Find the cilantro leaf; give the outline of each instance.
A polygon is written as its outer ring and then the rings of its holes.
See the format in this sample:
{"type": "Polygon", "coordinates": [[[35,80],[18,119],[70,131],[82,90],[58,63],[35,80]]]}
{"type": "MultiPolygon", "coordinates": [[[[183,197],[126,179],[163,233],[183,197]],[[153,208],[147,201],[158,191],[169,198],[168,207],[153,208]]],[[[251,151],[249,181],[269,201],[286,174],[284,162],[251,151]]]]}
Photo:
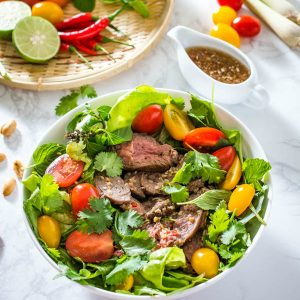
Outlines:
{"type": "Polygon", "coordinates": [[[132,210],[126,210],[128,211],[121,212],[117,211],[115,218],[115,222],[114,226],[118,235],[122,237],[127,236],[125,235],[130,235],[133,233],[133,229],[137,228],[143,224],[144,220],[136,211],[132,210]]]}
{"type": "Polygon", "coordinates": [[[148,232],[144,230],[136,230],[129,236],[125,236],[120,242],[120,244],[123,249],[128,256],[142,255],[145,254],[149,253],[155,246],[156,245],[151,237],[150,237],[148,232]]]}
{"type": "Polygon", "coordinates": [[[183,202],[187,200],[189,196],[189,193],[187,187],[181,185],[176,183],[175,183],[164,186],[162,189],[163,191],[168,194],[172,196],[171,197],[172,202],[176,203],[183,202]]]}
{"type": "Polygon", "coordinates": [[[61,116],[65,114],[73,109],[78,106],[78,102],[79,98],[92,98],[97,97],[97,94],[94,88],[88,85],[84,85],[86,86],[83,86],[78,89],[73,90],[70,94],[62,97],[59,102],[55,109],[56,114],[57,116],[61,116]]]}
{"type": "Polygon", "coordinates": [[[103,232],[109,228],[112,224],[113,220],[113,214],[115,210],[111,205],[110,201],[107,199],[92,198],[89,201],[91,209],[86,209],[78,213],[79,219],[77,222],[77,224],[80,230],[84,232],[91,233],[95,232],[99,234],[103,232]]]}
{"type": "Polygon", "coordinates": [[[249,158],[244,161],[243,166],[243,172],[246,183],[253,184],[256,190],[260,191],[262,188],[260,181],[262,181],[266,173],[271,170],[271,166],[270,163],[265,161],[265,160],[257,158],[249,158]]]}
{"type": "Polygon", "coordinates": [[[220,169],[218,158],[212,155],[204,153],[200,153],[196,151],[191,151],[186,154],[185,161],[187,164],[191,164],[193,168],[192,170],[193,176],[193,178],[200,178],[204,181],[208,181],[208,183],[219,183],[224,179],[226,172],[220,169]]]}
{"type": "Polygon", "coordinates": [[[222,208],[221,208],[209,216],[211,222],[209,226],[208,227],[208,236],[210,240],[210,241],[215,242],[220,234],[227,230],[227,229],[229,225],[229,216],[226,212],[226,209],[222,208]]]}
{"type": "Polygon", "coordinates": [[[224,232],[223,233],[221,237],[221,242],[226,245],[228,245],[232,243],[236,238],[237,235],[239,234],[243,234],[247,233],[245,226],[245,225],[240,222],[235,221],[230,225],[228,229],[224,232]]]}
{"type": "Polygon", "coordinates": [[[222,201],[228,202],[229,199],[231,194],[231,191],[221,190],[209,190],[196,198],[190,201],[182,203],[179,203],[179,205],[192,204],[194,204],[204,210],[215,210],[222,201]]]}
{"type": "Polygon", "coordinates": [[[106,284],[112,285],[116,285],[121,283],[125,281],[125,280],[129,275],[134,273],[134,272],[139,270],[143,268],[143,267],[146,263],[146,261],[143,261],[140,256],[135,256],[127,259],[119,264],[117,264],[115,268],[106,276],[106,284]]]}
{"type": "Polygon", "coordinates": [[[122,172],[123,162],[122,164],[122,159],[114,152],[101,152],[96,156],[95,160],[94,167],[97,171],[101,172],[105,171],[107,175],[107,176],[112,177],[120,176],[122,172]]]}
{"type": "Polygon", "coordinates": [[[188,163],[184,163],[182,167],[178,170],[172,180],[172,182],[174,182],[184,184],[188,184],[191,180],[193,176],[192,170],[193,170],[192,164],[188,163]]]}

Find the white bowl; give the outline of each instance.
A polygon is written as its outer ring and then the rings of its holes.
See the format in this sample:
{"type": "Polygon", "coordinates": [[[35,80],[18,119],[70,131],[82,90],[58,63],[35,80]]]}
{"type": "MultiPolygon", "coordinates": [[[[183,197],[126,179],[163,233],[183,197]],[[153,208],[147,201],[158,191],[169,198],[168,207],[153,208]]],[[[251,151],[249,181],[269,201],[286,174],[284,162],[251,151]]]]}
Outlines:
{"type": "MultiPolygon", "coordinates": [[[[226,129],[239,129],[243,137],[243,149],[245,157],[257,157],[267,160],[266,156],[261,146],[255,137],[247,127],[238,119],[227,110],[216,104],[215,106],[217,115],[220,122],[226,129]]],[[[90,286],[82,286],[82,287],[103,297],[117,300],[132,299],[161,299],[179,299],[177,298],[187,299],[187,296],[193,294],[198,293],[225,277],[236,268],[234,267],[225,271],[204,283],[184,291],[168,296],[138,296],[119,294],[90,286]]],[[[75,113],[84,109],[84,103],[61,118],[48,130],[40,141],[37,146],[50,142],[64,143],[64,131],[68,123],[72,118],[75,113]]],[[[129,90],[123,90],[101,96],[89,102],[93,107],[95,107],[106,104],[107,105],[113,105],[120,96],[129,90]]],[[[48,262],[58,271],[59,269],[55,262],[48,256],[41,246],[36,238],[24,212],[24,218],[28,232],[36,247],[48,262]]],[[[186,100],[186,108],[190,109],[190,96],[188,93],[176,90],[166,89],[157,89],[160,91],[168,93],[175,98],[182,97],[186,100]]],[[[249,254],[257,243],[263,231],[264,226],[260,226],[253,240],[251,245],[247,250],[243,258],[249,254]]],[[[270,187],[268,197],[265,201],[268,201],[266,210],[263,218],[267,221],[269,216],[270,208],[270,201],[272,192],[271,179],[268,183],[270,187]]],[[[24,187],[23,192],[23,201],[28,197],[27,193],[24,187]]],[[[30,170],[27,169],[23,177],[25,178],[30,175],[30,170]]],[[[32,165],[33,161],[29,161],[28,165],[32,165]]]]}

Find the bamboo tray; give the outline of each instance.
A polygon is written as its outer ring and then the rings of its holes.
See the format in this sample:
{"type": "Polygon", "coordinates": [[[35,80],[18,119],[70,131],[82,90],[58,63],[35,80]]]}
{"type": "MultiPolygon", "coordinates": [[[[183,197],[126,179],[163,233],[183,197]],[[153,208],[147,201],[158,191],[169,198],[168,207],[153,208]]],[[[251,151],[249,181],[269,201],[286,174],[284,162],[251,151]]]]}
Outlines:
{"type": "MultiPolygon", "coordinates": [[[[132,10],[124,12],[113,21],[113,24],[127,34],[131,40],[127,40],[113,32],[106,30],[103,35],[123,40],[135,46],[134,48],[113,43],[109,43],[102,45],[111,53],[112,59],[103,52],[96,56],[85,56],[91,63],[93,69],[89,69],[86,64],[80,61],[76,55],[67,53],[58,54],[56,58],[52,59],[48,63],[39,65],[28,63],[19,57],[15,49],[10,42],[0,41],[0,60],[9,74],[11,81],[0,78],[0,83],[13,87],[39,91],[46,90],[57,90],[77,87],[84,84],[89,84],[106,79],[128,69],[139,60],[151,49],[155,47],[165,32],[173,11],[174,0],[148,0],[147,2],[150,12],[149,18],[144,18],[132,10]]],[[[92,14],[101,16],[111,14],[119,7],[111,5],[104,5],[98,0],[97,5],[92,14]]],[[[70,3],[64,10],[66,18],[79,12],[70,3]]]]}

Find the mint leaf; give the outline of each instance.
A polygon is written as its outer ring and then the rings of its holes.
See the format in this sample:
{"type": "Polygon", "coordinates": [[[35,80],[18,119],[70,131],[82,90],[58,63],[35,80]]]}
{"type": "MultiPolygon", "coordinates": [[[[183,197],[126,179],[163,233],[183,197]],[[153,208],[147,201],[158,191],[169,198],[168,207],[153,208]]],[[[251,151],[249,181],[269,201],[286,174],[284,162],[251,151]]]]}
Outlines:
{"type": "Polygon", "coordinates": [[[144,255],[145,254],[149,253],[155,246],[156,245],[151,237],[150,237],[148,232],[144,230],[136,230],[129,236],[125,236],[120,242],[120,244],[123,249],[128,256],[144,255]]]}
{"type": "Polygon", "coordinates": [[[112,177],[120,176],[122,172],[123,162],[122,164],[122,159],[114,152],[101,152],[96,156],[94,166],[95,169],[100,172],[106,172],[107,176],[112,177]]]}
{"type": "Polygon", "coordinates": [[[106,230],[112,225],[113,219],[113,214],[115,210],[111,205],[110,201],[107,199],[92,198],[89,201],[91,209],[86,209],[78,213],[79,220],[77,222],[78,227],[81,231],[89,233],[89,234],[94,232],[99,234],[104,232],[106,230]]]}
{"type": "Polygon", "coordinates": [[[270,163],[265,161],[265,160],[257,158],[249,158],[244,161],[243,166],[243,172],[246,183],[253,184],[256,190],[260,191],[262,188],[260,181],[262,181],[265,174],[271,170],[271,166],[270,163]]]}
{"type": "Polygon", "coordinates": [[[168,194],[172,196],[171,197],[172,202],[176,203],[183,202],[187,200],[189,196],[189,193],[187,187],[181,185],[176,183],[175,183],[164,186],[162,189],[163,191],[168,194]]]}

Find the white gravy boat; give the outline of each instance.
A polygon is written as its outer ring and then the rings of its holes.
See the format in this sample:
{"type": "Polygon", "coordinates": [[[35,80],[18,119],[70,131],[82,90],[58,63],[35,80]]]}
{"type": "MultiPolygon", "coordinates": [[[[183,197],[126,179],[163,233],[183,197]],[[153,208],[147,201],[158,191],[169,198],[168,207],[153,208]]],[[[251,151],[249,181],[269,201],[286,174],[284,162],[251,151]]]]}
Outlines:
{"type": "Polygon", "coordinates": [[[211,100],[213,86],[214,88],[214,95],[215,101],[225,104],[234,104],[242,102],[253,108],[259,109],[264,107],[269,100],[269,96],[266,90],[261,85],[257,84],[257,73],[254,65],[250,59],[241,51],[237,48],[219,39],[203,34],[184,26],[176,26],[170,30],[167,34],[175,43],[177,52],[179,66],[183,75],[188,83],[190,85],[201,95],[211,100]],[[195,47],[196,46],[213,48],[219,50],[220,50],[236,58],[250,70],[250,75],[248,79],[241,83],[237,84],[229,84],[218,81],[209,76],[196,65],[189,57],[185,49],[191,47],[195,47]]]}

